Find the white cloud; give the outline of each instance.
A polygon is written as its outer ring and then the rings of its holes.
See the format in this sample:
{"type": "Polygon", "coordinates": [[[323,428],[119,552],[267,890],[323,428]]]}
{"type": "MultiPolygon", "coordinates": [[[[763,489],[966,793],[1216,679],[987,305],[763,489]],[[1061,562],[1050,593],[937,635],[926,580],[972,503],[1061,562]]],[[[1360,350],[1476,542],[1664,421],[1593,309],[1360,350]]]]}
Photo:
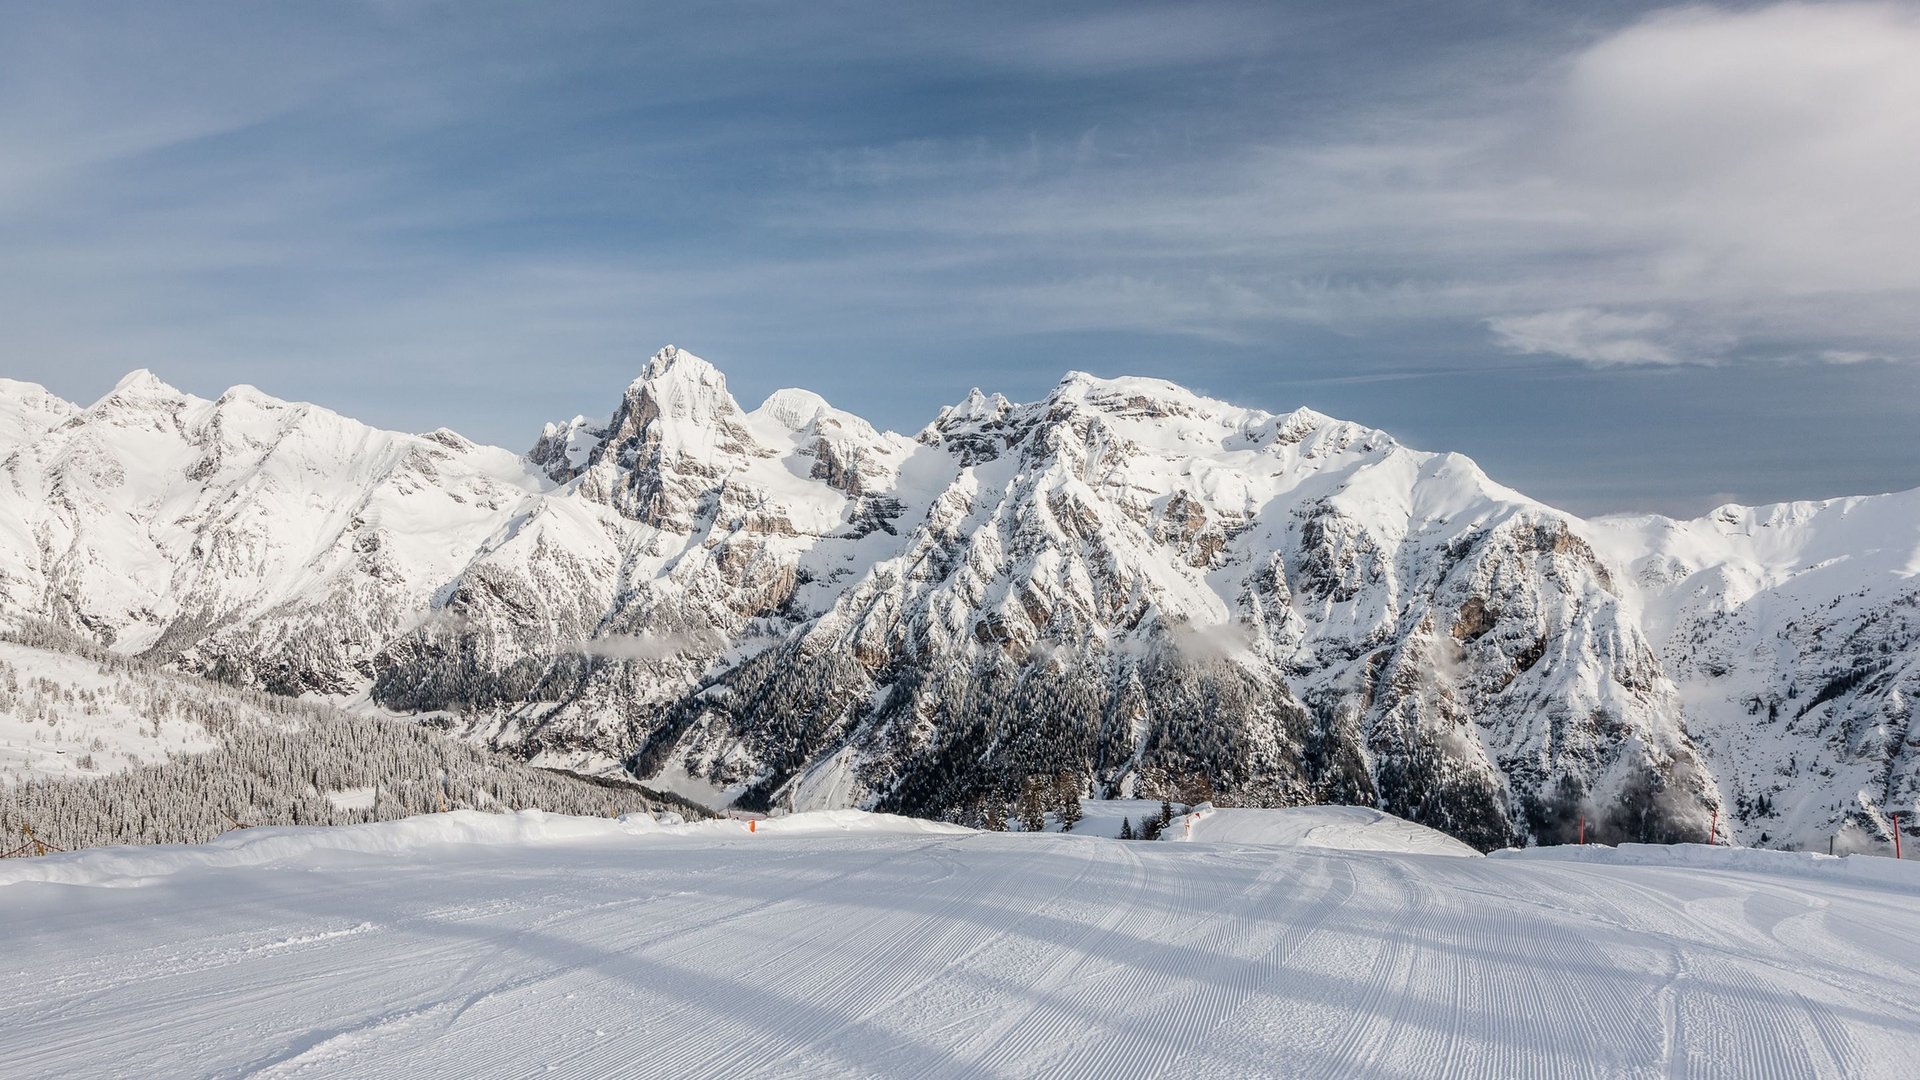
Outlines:
{"type": "Polygon", "coordinates": [[[1858,350],[1829,349],[1820,351],[1819,358],[1824,362],[1840,365],[1849,365],[1880,362],[1897,362],[1896,358],[1883,354],[1858,350]]]}
{"type": "Polygon", "coordinates": [[[1664,287],[1796,293],[1920,288],[1920,202],[1913,195],[1920,157],[1920,9],[1878,3],[1820,4],[1790,3],[1755,9],[1687,8],[1653,17],[1600,42],[1574,59],[1557,107],[1548,166],[1590,213],[1613,220],[1618,236],[1647,242],[1649,261],[1664,287]]]}
{"type": "Polygon", "coordinates": [[[776,207],[776,224],[905,235],[953,260],[1011,269],[970,287],[980,314],[1007,329],[1114,328],[1256,341],[1274,321],[1318,322],[1358,334],[1395,320],[1437,319],[1489,324],[1501,346],[1607,364],[1667,364],[1838,351],[1898,354],[1920,324],[1920,201],[1908,193],[1920,155],[1920,10],[1879,3],[1787,4],[1755,8],[1687,7],[1645,18],[1516,76],[1508,66],[1479,81],[1457,70],[1458,92],[1361,107],[1294,137],[1246,140],[1199,155],[1141,153],[1137,133],[1102,129],[1090,155],[1082,138],[995,147],[972,139],[869,148],[812,177],[825,184],[776,207]],[[869,178],[896,183],[876,193],[869,178]]]}
{"type": "Polygon", "coordinates": [[[715,634],[687,634],[649,633],[636,635],[612,634],[584,640],[577,645],[578,651],[584,655],[619,660],[666,660],[713,650],[725,644],[715,634]]]}
{"type": "Polygon", "coordinates": [[[1498,345],[1518,353],[1561,356],[1600,366],[1621,365],[1670,365],[1704,360],[1708,357],[1691,357],[1677,351],[1664,341],[1673,329],[1673,318],[1659,313],[1620,314],[1593,308],[1576,308],[1525,315],[1497,317],[1487,321],[1498,345]]]}
{"type": "Polygon", "coordinates": [[[1572,227],[1545,226],[1534,233],[1544,260],[1557,254],[1594,263],[1601,275],[1584,285],[1605,296],[1605,309],[1561,268],[1546,279],[1574,303],[1533,314],[1489,319],[1496,344],[1513,351],[1564,356],[1594,365],[1700,363],[1735,354],[1740,343],[1828,341],[1831,347],[1770,349],[1838,364],[1881,354],[1849,343],[1865,338],[1883,345],[1912,334],[1912,296],[1920,285],[1920,202],[1911,195],[1920,160],[1920,10],[1879,3],[1787,4],[1744,10],[1692,7],[1654,15],[1574,55],[1540,130],[1550,133],[1517,155],[1516,168],[1537,170],[1539,186],[1515,188],[1517,206],[1558,207],[1571,213],[1572,227]],[[1615,305],[1646,304],[1682,314],[1622,314],[1615,305]]]}

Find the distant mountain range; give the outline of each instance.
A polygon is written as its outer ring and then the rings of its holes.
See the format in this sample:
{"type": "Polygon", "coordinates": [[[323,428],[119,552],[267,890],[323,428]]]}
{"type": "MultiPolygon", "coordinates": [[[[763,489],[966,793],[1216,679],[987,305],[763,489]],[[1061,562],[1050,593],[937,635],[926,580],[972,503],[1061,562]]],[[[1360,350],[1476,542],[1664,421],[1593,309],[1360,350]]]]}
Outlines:
{"type": "Polygon", "coordinates": [[[1482,846],[1589,839],[1706,839],[1710,821],[1743,843],[1814,846],[1887,836],[1887,815],[1920,799],[1920,491],[1757,508],[1724,507],[1701,519],[1577,518],[1493,482],[1467,457],[1407,449],[1385,433],[1303,409],[1280,415],[1227,404],[1158,380],[1069,374],[1043,400],[1022,404],[975,391],[913,436],[885,432],[803,390],[783,390],[748,412],[707,362],[668,346],[605,414],[548,425],[525,454],[476,445],[450,431],[398,434],[239,386],[209,402],[136,371],[93,406],[72,405],[33,385],[0,380],[0,618],[51,620],[94,641],[231,683],[406,715],[545,763],[592,771],[614,766],[711,805],[873,808],[980,821],[1042,782],[1117,796],[1373,804],[1482,846]]]}

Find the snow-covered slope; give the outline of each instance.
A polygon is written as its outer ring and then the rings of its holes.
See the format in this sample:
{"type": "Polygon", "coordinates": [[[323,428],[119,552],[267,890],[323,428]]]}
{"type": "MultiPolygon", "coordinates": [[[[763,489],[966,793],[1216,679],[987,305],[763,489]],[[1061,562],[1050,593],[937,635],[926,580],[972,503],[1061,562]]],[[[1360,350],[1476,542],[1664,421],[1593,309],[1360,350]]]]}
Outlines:
{"type": "Polygon", "coordinates": [[[1218,808],[1206,803],[1198,807],[1174,807],[1157,800],[1117,799],[1113,800],[1081,800],[1081,813],[1070,829],[1062,829],[1057,816],[1049,820],[1045,829],[1108,839],[1139,837],[1142,829],[1167,814],[1159,839],[1240,845],[1304,847],[1459,856],[1479,855],[1474,849],[1438,831],[1369,807],[1320,805],[1279,808],[1218,808]]]}
{"type": "Polygon", "coordinates": [[[92,777],[185,753],[203,752],[217,745],[213,736],[177,699],[177,689],[116,672],[82,657],[0,640],[0,785],[27,777],[92,777]]]}
{"type": "Polygon", "coordinates": [[[260,830],[190,849],[121,849],[0,864],[0,954],[10,978],[7,1023],[0,1025],[0,1073],[8,1077],[293,1076],[1051,1077],[1472,1076],[1906,1077],[1919,1050],[1920,947],[1900,919],[1920,901],[1920,871],[1888,860],[1694,848],[1603,850],[1605,859],[1450,858],[1304,847],[1125,842],[1044,834],[981,834],[842,813],[825,820],[802,814],[751,834],[740,821],[663,828],[650,821],[456,814],[340,829],[260,830]]]}
{"type": "Polygon", "coordinates": [[[33,643],[0,639],[0,852],[36,839],[68,851],[117,844],[162,844],[205,840],[235,825],[336,824],[387,820],[437,809],[538,807],[567,813],[596,814],[659,809],[680,818],[707,816],[698,809],[614,779],[591,780],[534,768],[414,723],[390,721],[198,678],[40,629],[33,643]]]}
{"type": "Polygon", "coordinates": [[[1278,809],[1242,808],[1212,808],[1191,814],[1191,828],[1182,823],[1173,835],[1190,842],[1307,847],[1354,851],[1370,851],[1449,856],[1471,856],[1479,854],[1461,842],[1432,829],[1365,807],[1316,806],[1278,809]]]}
{"type": "Polygon", "coordinates": [[[78,408],[58,397],[39,385],[0,377],[0,455],[11,453],[14,447],[36,438],[78,414],[78,408]]]}
{"type": "Polygon", "coordinates": [[[0,464],[0,599],[11,611],[55,619],[123,650],[178,658],[182,665],[282,692],[347,693],[372,675],[371,657],[379,645],[425,616],[432,597],[535,489],[514,454],[476,446],[447,431],[415,437],[376,430],[315,406],[284,403],[243,385],[210,402],[181,392],[138,370],[97,403],[15,449],[0,464]]]}
{"type": "Polygon", "coordinates": [[[112,645],[255,686],[357,699],[561,765],[625,763],[638,775],[715,802],[803,808],[863,806],[977,822],[1005,809],[1038,777],[1097,796],[1372,805],[1485,847],[1572,838],[1704,839],[1714,815],[1743,841],[1820,845],[1834,828],[1885,836],[1884,809],[1913,805],[1914,586],[1920,493],[1717,514],[1700,522],[1576,519],[1493,482],[1467,458],[1407,449],[1385,433],[1304,410],[1277,415],[1200,396],[1160,380],[1069,375],[1042,400],[1023,404],[975,391],[913,438],[881,431],[802,390],[784,390],[748,411],[707,362],[670,346],[654,356],[609,412],[549,425],[523,458],[452,435],[399,436],[241,388],[208,403],[138,373],[86,410],[8,383],[0,471],[0,615],[48,617],[112,645]]]}
{"type": "Polygon", "coordinates": [[[1893,494],[1751,508],[1727,505],[1694,522],[1643,517],[1595,521],[1596,543],[1631,575],[1642,619],[1683,699],[1688,728],[1713,751],[1713,765],[1748,840],[1804,843],[1831,835],[1844,822],[1839,844],[1876,843],[1888,827],[1886,812],[1904,810],[1910,822],[1920,798],[1920,732],[1914,728],[1920,691],[1920,489],[1893,494]]]}

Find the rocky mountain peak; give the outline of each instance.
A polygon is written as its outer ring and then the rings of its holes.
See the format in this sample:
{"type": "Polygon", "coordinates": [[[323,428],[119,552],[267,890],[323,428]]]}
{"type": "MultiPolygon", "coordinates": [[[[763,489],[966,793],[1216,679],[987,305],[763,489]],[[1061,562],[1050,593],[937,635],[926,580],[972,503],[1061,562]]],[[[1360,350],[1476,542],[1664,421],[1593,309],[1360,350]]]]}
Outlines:
{"type": "Polygon", "coordinates": [[[943,446],[963,464],[975,464],[994,459],[1024,436],[1024,432],[1012,430],[1009,421],[1016,408],[1007,398],[997,393],[988,395],[975,386],[958,404],[943,407],[933,423],[920,433],[918,441],[930,445],[943,446]]]}
{"type": "Polygon", "coordinates": [[[611,420],[608,442],[626,447],[630,439],[650,430],[663,439],[696,436],[702,428],[738,428],[742,410],[727,389],[725,377],[715,366],[698,357],[669,345],[653,355],[640,376],[625,389],[621,405],[611,420]]]}
{"type": "Polygon", "coordinates": [[[658,400],[685,400],[691,406],[705,406],[711,410],[721,398],[733,403],[727,392],[725,376],[716,366],[699,357],[670,344],[663,347],[649,358],[640,375],[628,387],[628,395],[648,394],[658,400]]]}

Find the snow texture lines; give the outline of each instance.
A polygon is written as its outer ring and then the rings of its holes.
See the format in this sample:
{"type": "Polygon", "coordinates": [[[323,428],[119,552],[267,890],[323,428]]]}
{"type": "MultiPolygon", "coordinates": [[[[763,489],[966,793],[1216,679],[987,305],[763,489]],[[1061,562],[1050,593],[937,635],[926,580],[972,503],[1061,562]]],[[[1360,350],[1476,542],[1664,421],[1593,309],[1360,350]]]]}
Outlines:
{"type": "Polygon", "coordinates": [[[182,866],[129,881],[114,851],[75,855],[60,882],[24,878],[0,886],[0,978],[17,990],[0,1036],[0,1076],[455,1077],[479,1075],[660,1076],[1166,1076],[1887,1077],[1905,1075],[1920,1046],[1920,939],[1902,920],[1920,898],[1920,877],[1885,860],[1838,860],[1801,874],[1772,853],[1721,850],[1676,867],[1624,848],[1604,862],[1535,857],[1485,859],[1254,844],[1120,842],[1068,834],[933,833],[926,823],[842,813],[777,820],[751,837],[726,821],[634,832],[604,819],[567,828],[501,821],[495,837],[463,821],[460,844],[431,843],[433,818],[362,828],[358,849],[289,831],[271,863],[182,866]]]}

